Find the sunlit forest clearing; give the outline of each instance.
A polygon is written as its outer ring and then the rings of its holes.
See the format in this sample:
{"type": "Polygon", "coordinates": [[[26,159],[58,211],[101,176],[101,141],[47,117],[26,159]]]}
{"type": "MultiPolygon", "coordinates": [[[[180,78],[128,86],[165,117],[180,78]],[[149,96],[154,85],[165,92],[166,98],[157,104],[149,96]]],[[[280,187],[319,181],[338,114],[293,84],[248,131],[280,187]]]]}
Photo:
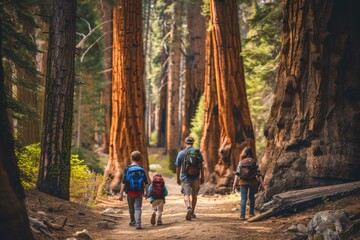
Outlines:
{"type": "Polygon", "coordinates": [[[127,0],[108,1],[73,0],[17,1],[1,1],[0,37],[1,41],[0,97],[0,185],[2,189],[0,239],[153,239],[157,238],[202,239],[359,239],[360,147],[360,1],[354,0],[127,0]],[[161,173],[169,192],[164,205],[163,226],[151,226],[150,221],[152,212],[148,198],[143,197],[142,208],[143,229],[139,232],[130,226],[127,201],[120,201],[121,185],[128,165],[132,163],[131,154],[139,150],[147,179],[150,183],[155,173],[161,173]],[[200,150],[204,160],[202,177],[206,182],[201,185],[195,219],[185,221],[186,209],[177,179],[175,162],[189,135],[194,138],[194,146],[200,150]],[[266,188],[256,193],[255,214],[239,220],[241,193],[232,191],[232,187],[242,185],[233,179],[243,151],[248,147],[252,148],[266,188]]]}

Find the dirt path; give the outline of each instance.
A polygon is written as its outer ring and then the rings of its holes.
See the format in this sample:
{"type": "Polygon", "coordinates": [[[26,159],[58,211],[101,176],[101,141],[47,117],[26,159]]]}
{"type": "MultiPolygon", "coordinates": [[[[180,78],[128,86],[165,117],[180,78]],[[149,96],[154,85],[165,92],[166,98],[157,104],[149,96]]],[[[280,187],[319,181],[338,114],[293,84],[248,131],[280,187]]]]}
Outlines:
{"type": "Polygon", "coordinates": [[[123,210],[122,217],[114,229],[109,230],[107,234],[95,239],[113,240],[120,239],[263,239],[277,239],[281,236],[284,239],[290,239],[291,234],[283,231],[286,230],[285,224],[280,224],[281,229],[275,229],[271,222],[267,224],[261,223],[246,223],[237,219],[239,216],[239,196],[235,194],[227,196],[217,196],[207,197],[199,196],[196,210],[197,218],[190,221],[185,221],[185,207],[182,196],[180,193],[180,188],[173,179],[165,178],[166,184],[169,190],[169,196],[167,197],[163,215],[163,226],[153,226],[150,224],[151,210],[151,206],[148,200],[144,199],[143,203],[142,222],[143,229],[137,230],[133,227],[128,226],[129,220],[129,216],[126,201],[107,203],[107,205],[114,205],[123,210]]]}

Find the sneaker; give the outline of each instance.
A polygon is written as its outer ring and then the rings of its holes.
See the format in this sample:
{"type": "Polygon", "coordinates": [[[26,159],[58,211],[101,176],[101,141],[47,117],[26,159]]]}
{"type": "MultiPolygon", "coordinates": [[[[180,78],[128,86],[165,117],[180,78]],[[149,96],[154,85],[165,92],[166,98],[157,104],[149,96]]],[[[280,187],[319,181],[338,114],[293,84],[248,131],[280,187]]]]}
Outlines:
{"type": "Polygon", "coordinates": [[[136,225],[136,229],[142,229],[141,225],[136,225]]]}
{"type": "Polygon", "coordinates": [[[150,223],[153,225],[155,225],[155,223],[156,213],[152,213],[151,219],[150,223]]]}
{"type": "Polygon", "coordinates": [[[162,220],[160,218],[157,222],[158,227],[160,225],[162,225],[162,220]]]}
{"type": "Polygon", "coordinates": [[[255,214],[251,213],[253,214],[249,214],[249,216],[250,218],[255,217],[255,214]]]}
{"type": "Polygon", "coordinates": [[[191,220],[192,210],[190,206],[187,210],[186,219],[186,220],[190,221],[191,220]]]}
{"type": "Polygon", "coordinates": [[[245,216],[241,216],[240,215],[239,220],[245,220],[245,216]]]}
{"type": "Polygon", "coordinates": [[[131,221],[129,224],[129,226],[135,226],[136,222],[135,224],[135,221],[131,221]]]}
{"type": "Polygon", "coordinates": [[[194,219],[196,218],[196,214],[193,212],[192,211],[191,218],[195,218],[194,219]]]}

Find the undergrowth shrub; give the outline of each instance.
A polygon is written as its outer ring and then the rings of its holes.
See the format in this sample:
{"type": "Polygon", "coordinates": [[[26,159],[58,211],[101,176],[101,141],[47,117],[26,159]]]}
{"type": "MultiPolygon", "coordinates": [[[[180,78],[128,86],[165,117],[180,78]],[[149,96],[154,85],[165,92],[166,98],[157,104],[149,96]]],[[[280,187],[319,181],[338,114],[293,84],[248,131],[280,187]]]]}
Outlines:
{"type": "MultiPolygon", "coordinates": [[[[102,180],[102,174],[97,174],[89,169],[84,160],[80,159],[78,154],[72,154],[70,162],[71,166],[70,185],[70,196],[71,200],[76,202],[90,204],[94,201],[96,195],[97,189],[102,180]]],[[[25,189],[35,189],[38,177],[40,154],[40,143],[37,143],[24,147],[16,152],[20,174],[21,182],[25,189]]]]}

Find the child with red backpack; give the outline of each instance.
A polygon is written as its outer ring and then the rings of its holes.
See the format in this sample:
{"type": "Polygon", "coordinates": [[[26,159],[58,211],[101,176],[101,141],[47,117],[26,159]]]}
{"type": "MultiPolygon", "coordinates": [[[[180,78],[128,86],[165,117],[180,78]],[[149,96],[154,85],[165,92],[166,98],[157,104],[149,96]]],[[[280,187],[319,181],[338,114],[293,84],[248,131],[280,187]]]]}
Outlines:
{"type": "Polygon", "coordinates": [[[156,212],[157,213],[158,213],[157,225],[162,225],[162,218],[161,220],[163,210],[163,206],[165,202],[165,195],[166,197],[168,195],[168,191],[165,185],[165,182],[161,175],[162,174],[156,173],[153,178],[152,184],[149,186],[148,190],[148,194],[150,198],[150,203],[152,204],[152,208],[151,225],[155,225],[156,212]]]}

